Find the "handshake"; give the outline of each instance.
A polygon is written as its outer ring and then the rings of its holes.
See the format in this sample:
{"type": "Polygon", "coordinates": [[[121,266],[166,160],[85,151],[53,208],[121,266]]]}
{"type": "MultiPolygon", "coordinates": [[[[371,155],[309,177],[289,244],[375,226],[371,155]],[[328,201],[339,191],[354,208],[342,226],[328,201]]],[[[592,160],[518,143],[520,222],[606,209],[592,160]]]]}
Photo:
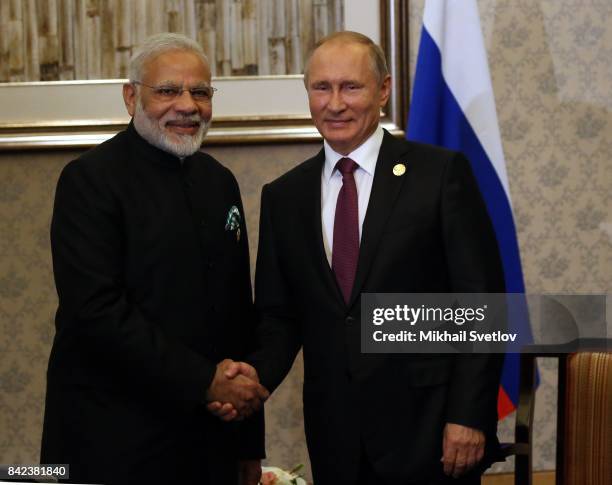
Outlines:
{"type": "Polygon", "coordinates": [[[227,421],[239,420],[249,416],[254,412],[258,411],[269,396],[268,390],[260,384],[256,370],[249,364],[242,362],[236,362],[229,359],[225,359],[217,365],[216,373],[206,395],[208,411],[222,420],[227,421]]]}

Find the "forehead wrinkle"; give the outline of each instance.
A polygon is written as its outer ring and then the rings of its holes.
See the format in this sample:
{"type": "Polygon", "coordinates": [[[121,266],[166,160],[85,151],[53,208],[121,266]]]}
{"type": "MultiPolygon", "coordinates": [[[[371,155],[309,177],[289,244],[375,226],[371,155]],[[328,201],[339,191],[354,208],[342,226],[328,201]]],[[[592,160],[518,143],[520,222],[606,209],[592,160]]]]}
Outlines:
{"type": "Polygon", "coordinates": [[[176,82],[176,81],[171,79],[168,79],[161,81],[157,84],[162,85],[171,85],[180,86],[181,84],[176,82]]]}
{"type": "Polygon", "coordinates": [[[316,79],[312,79],[310,82],[311,85],[320,84],[341,85],[345,84],[349,84],[362,85],[364,81],[353,78],[342,77],[334,77],[329,76],[316,79]]]}
{"type": "Polygon", "coordinates": [[[142,69],[142,78],[161,75],[165,76],[170,75],[175,75],[181,77],[187,76],[192,77],[192,76],[203,77],[202,82],[207,82],[205,78],[210,78],[210,67],[196,55],[188,51],[176,50],[161,53],[145,62],[142,69]]]}
{"type": "Polygon", "coordinates": [[[310,60],[310,69],[316,68],[343,69],[351,69],[360,68],[365,66],[370,67],[370,60],[367,50],[359,48],[362,46],[346,45],[337,45],[324,45],[318,48],[313,54],[310,60]]]}
{"type": "Polygon", "coordinates": [[[194,88],[211,87],[206,81],[199,81],[191,85],[186,85],[183,83],[175,81],[176,80],[167,79],[157,83],[156,86],[167,86],[180,87],[192,89],[194,88]]]}
{"type": "MultiPolygon", "coordinates": [[[[371,75],[376,82],[382,81],[379,77],[375,61],[368,47],[360,43],[349,40],[340,38],[333,39],[321,45],[312,52],[308,60],[308,78],[309,83],[313,75],[312,71],[318,61],[325,69],[342,69],[346,68],[353,72],[357,69],[360,70],[362,67],[368,70],[367,76],[371,75]],[[353,56],[352,61],[348,67],[346,66],[347,58],[353,56]]],[[[365,78],[360,82],[368,82],[365,78]]],[[[349,80],[349,82],[356,82],[356,80],[349,80]]]]}

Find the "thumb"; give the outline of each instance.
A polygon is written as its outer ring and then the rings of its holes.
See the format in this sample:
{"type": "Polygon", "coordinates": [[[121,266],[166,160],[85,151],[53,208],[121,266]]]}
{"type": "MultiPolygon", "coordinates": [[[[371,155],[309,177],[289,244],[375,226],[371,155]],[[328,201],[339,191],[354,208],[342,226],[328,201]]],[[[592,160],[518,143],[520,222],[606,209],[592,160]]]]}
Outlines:
{"type": "Polygon", "coordinates": [[[239,362],[240,369],[240,373],[256,382],[260,382],[258,377],[257,372],[254,367],[244,362],[239,362]]]}
{"type": "Polygon", "coordinates": [[[228,365],[228,366],[225,371],[224,374],[226,378],[231,379],[235,378],[240,372],[240,363],[238,362],[233,362],[228,365]]]}

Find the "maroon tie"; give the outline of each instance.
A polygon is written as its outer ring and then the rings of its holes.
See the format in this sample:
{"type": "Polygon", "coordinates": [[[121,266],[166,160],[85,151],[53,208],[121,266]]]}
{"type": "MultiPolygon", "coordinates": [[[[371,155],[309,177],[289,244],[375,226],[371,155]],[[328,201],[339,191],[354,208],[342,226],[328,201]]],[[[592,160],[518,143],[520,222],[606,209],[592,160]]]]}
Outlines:
{"type": "Polygon", "coordinates": [[[353,173],[359,165],[349,158],[341,158],[335,166],[341,172],[343,179],[343,185],[338,195],[335,214],[333,236],[332,261],[332,268],[347,305],[349,301],[354,283],[359,253],[359,230],[358,207],[358,195],[353,173]]]}

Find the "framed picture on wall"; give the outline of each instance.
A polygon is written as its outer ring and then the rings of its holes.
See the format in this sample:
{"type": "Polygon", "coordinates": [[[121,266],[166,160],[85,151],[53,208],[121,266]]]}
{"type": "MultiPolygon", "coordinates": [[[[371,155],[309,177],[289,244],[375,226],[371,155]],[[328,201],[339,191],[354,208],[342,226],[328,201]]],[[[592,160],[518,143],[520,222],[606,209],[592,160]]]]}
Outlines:
{"type": "Polygon", "coordinates": [[[405,124],[408,99],[408,0],[231,0],[225,1],[203,0],[134,2],[110,0],[86,1],[31,2],[15,0],[0,3],[0,95],[0,150],[60,147],[88,147],[104,141],[126,126],[129,120],[121,94],[131,52],[141,39],[155,32],[179,31],[197,40],[207,52],[213,72],[213,85],[218,89],[213,102],[213,123],[205,143],[214,144],[311,140],[320,138],[310,119],[302,72],[305,57],[318,38],[340,29],[360,31],[380,43],[386,53],[393,81],[392,97],[382,115],[383,126],[394,133],[401,133],[405,124]],[[166,9],[151,9],[151,2],[161,2],[166,9]],[[41,8],[36,13],[27,9],[34,7],[41,8]]]}

